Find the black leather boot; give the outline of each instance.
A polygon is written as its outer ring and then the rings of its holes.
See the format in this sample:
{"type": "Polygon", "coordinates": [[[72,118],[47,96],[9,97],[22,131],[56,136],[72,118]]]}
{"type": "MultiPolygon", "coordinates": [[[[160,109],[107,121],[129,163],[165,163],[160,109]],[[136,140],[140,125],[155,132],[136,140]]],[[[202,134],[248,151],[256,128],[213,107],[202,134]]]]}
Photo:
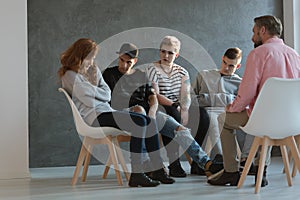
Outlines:
{"type": "Polygon", "coordinates": [[[237,186],[238,183],[240,178],[240,173],[239,171],[235,172],[228,172],[224,171],[222,175],[217,177],[218,178],[208,180],[208,183],[212,185],[224,185],[237,186]]]}
{"type": "Polygon", "coordinates": [[[186,177],[187,175],[186,173],[181,166],[181,164],[179,160],[180,159],[176,159],[175,161],[168,166],[169,170],[169,175],[172,177],[186,177]]]}
{"type": "MultiPolygon", "coordinates": [[[[261,187],[266,187],[264,186],[268,185],[268,181],[266,177],[267,171],[267,166],[264,167],[264,168],[262,180],[261,185],[261,187]]],[[[256,183],[258,170],[258,166],[254,166],[256,172],[255,177],[255,185],[256,183]]]]}
{"type": "Polygon", "coordinates": [[[173,178],[169,177],[163,168],[160,169],[155,171],[154,171],[150,174],[150,178],[154,180],[159,181],[164,184],[172,184],[176,181],[173,178]]]}
{"type": "Polygon", "coordinates": [[[127,184],[131,187],[139,187],[137,186],[146,187],[154,187],[159,185],[161,183],[158,181],[153,180],[146,175],[147,174],[141,173],[132,173],[130,177],[129,184],[127,184]]]}

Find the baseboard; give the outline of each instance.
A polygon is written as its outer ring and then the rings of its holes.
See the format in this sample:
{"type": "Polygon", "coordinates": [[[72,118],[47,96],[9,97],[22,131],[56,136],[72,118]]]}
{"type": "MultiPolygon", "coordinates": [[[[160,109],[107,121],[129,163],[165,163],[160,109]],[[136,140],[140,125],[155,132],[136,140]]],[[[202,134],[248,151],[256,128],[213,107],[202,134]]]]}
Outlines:
{"type": "Polygon", "coordinates": [[[29,171],[27,172],[17,172],[13,171],[9,172],[5,172],[4,174],[3,170],[1,173],[0,171],[0,179],[27,179],[31,178],[30,172],[29,171]]]}

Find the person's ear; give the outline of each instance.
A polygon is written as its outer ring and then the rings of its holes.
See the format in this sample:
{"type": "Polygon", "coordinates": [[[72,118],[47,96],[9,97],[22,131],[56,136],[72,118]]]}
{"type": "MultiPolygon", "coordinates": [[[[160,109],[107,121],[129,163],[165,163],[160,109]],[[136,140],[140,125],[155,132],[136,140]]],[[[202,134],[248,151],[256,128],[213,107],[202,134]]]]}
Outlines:
{"type": "Polygon", "coordinates": [[[260,32],[263,34],[267,33],[266,32],[266,27],[264,26],[262,26],[259,31],[260,32]]]}
{"type": "Polygon", "coordinates": [[[133,65],[135,65],[137,63],[138,59],[139,58],[134,58],[134,61],[133,65]]]}
{"type": "Polygon", "coordinates": [[[175,58],[178,58],[179,54],[180,53],[176,53],[175,58]]]}
{"type": "Polygon", "coordinates": [[[242,64],[238,64],[236,69],[239,69],[241,65],[242,64]]]}

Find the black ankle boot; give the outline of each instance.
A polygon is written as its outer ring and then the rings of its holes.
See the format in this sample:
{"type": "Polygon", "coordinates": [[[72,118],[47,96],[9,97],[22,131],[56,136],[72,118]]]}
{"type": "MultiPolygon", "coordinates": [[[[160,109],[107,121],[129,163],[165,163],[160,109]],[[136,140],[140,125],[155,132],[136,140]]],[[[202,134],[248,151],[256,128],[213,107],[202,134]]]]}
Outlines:
{"type": "MultiPolygon", "coordinates": [[[[267,171],[267,166],[264,167],[264,168],[262,180],[261,185],[261,187],[266,187],[264,186],[268,185],[268,181],[266,177],[267,171]]],[[[258,166],[254,166],[256,172],[255,177],[255,185],[256,183],[258,170],[258,166]]]]}
{"type": "Polygon", "coordinates": [[[181,164],[178,158],[177,160],[176,160],[168,166],[169,170],[169,175],[173,177],[186,177],[187,175],[186,173],[181,166],[181,164]]]}
{"type": "Polygon", "coordinates": [[[239,171],[235,172],[228,172],[224,171],[222,175],[218,176],[217,178],[208,180],[208,183],[212,185],[227,185],[229,184],[231,186],[237,186],[238,183],[240,178],[240,173],[239,171]]]}
{"type": "Polygon", "coordinates": [[[159,185],[160,184],[159,181],[157,181],[153,180],[146,175],[147,174],[141,173],[132,173],[130,177],[129,184],[130,187],[139,187],[137,186],[146,187],[154,187],[159,185]]]}
{"type": "Polygon", "coordinates": [[[176,181],[175,180],[168,176],[164,169],[162,167],[161,169],[154,171],[151,173],[150,178],[154,180],[159,181],[164,184],[172,184],[176,181]]]}

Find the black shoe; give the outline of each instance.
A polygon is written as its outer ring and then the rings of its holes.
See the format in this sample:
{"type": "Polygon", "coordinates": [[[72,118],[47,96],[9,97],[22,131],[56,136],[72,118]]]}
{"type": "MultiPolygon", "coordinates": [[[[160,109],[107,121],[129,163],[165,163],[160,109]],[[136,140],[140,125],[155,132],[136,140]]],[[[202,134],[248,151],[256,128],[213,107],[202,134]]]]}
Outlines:
{"type": "Polygon", "coordinates": [[[180,177],[180,178],[188,176],[187,175],[186,173],[181,166],[180,162],[177,158],[177,160],[168,166],[169,170],[169,176],[174,177],[180,177]]]}
{"type": "Polygon", "coordinates": [[[223,163],[223,156],[220,154],[216,154],[214,160],[213,158],[213,162],[218,163],[223,163]]]}
{"type": "Polygon", "coordinates": [[[147,174],[141,173],[132,173],[130,177],[130,179],[128,185],[131,187],[139,187],[137,186],[146,187],[154,187],[159,185],[160,183],[159,181],[153,180],[146,175],[147,174]]]}
{"type": "MultiPolygon", "coordinates": [[[[257,171],[252,162],[249,170],[248,175],[256,175],[257,171]]],[[[240,161],[240,166],[239,170],[242,174],[242,172],[245,166],[246,160],[241,162],[240,161]]]]}
{"type": "MultiPolygon", "coordinates": [[[[266,177],[267,170],[266,172],[267,166],[264,167],[264,168],[262,180],[261,185],[261,187],[266,187],[264,186],[268,185],[268,181],[266,177]]],[[[257,176],[258,170],[258,166],[254,166],[255,170],[256,170],[255,179],[255,185],[256,183],[257,176]]]]}
{"type": "Polygon", "coordinates": [[[220,174],[217,172],[221,172],[219,171],[223,170],[224,167],[223,162],[218,162],[214,160],[212,161],[208,161],[207,163],[205,166],[206,170],[205,173],[207,177],[211,177],[209,176],[220,174]],[[208,163],[208,165],[209,166],[207,170],[207,165],[208,163]]]}
{"type": "Polygon", "coordinates": [[[162,167],[161,169],[154,171],[151,173],[150,178],[154,180],[159,181],[164,184],[172,184],[176,181],[173,178],[169,177],[163,168],[162,167]]]}
{"type": "Polygon", "coordinates": [[[240,172],[228,172],[224,171],[221,175],[214,179],[209,179],[207,182],[212,185],[221,185],[223,186],[228,185],[233,186],[237,186],[238,183],[240,178],[240,172]]]}
{"type": "Polygon", "coordinates": [[[206,175],[204,170],[200,168],[196,162],[192,161],[191,168],[191,169],[190,173],[196,175],[203,175],[201,176],[206,175]]]}

